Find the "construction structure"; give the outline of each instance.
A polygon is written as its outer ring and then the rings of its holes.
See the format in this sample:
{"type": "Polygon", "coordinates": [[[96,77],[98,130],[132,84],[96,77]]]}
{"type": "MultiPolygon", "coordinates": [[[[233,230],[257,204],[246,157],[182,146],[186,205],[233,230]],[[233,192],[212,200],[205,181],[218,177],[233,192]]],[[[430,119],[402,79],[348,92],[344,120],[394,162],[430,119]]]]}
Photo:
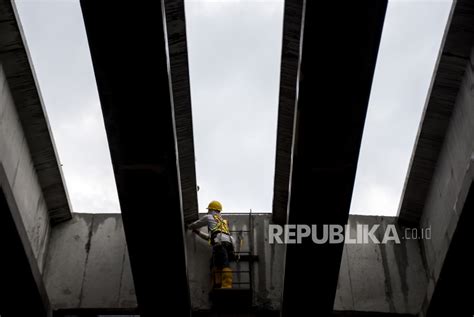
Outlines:
{"type": "MultiPolygon", "coordinates": [[[[112,158],[122,214],[72,214],[49,125],[14,4],[0,0],[0,220],[0,316],[158,316],[170,310],[177,316],[356,316],[472,316],[474,271],[471,252],[474,238],[468,233],[474,212],[474,2],[458,0],[453,5],[409,169],[398,217],[348,216],[363,129],[387,3],[383,0],[346,2],[289,0],[285,1],[273,211],[269,214],[229,214],[234,237],[243,241],[240,251],[249,253],[236,264],[235,271],[248,272],[233,279],[248,286],[231,289],[234,300],[232,309],[218,308],[209,296],[209,246],[185,230],[185,224],[198,219],[190,90],[183,0],[111,3],[103,1],[81,0],[82,9],[112,158]],[[432,227],[432,240],[402,240],[400,244],[268,244],[269,224],[348,224],[352,231],[359,223],[397,226],[401,229],[432,227]],[[168,217],[166,225],[158,227],[164,211],[168,217]],[[332,105],[320,103],[332,99],[332,105]],[[341,80],[341,74],[351,75],[341,80]]],[[[228,294],[220,294],[218,302],[228,300],[228,294]]]]}

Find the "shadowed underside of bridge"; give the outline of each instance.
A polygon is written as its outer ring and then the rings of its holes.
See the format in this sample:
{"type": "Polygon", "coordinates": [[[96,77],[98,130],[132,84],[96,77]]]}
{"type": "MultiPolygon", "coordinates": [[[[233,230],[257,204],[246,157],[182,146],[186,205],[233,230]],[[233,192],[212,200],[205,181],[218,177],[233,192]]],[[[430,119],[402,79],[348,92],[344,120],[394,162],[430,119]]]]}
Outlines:
{"type": "MultiPolygon", "coordinates": [[[[387,3],[387,1],[341,2],[285,1],[284,39],[283,46],[281,84],[291,88],[280,91],[278,148],[275,175],[274,220],[280,223],[318,225],[325,224],[346,224],[348,216],[365,118],[387,3]],[[294,69],[298,64],[294,60],[299,57],[299,69],[294,69]],[[300,36],[301,45],[296,45],[300,36]],[[281,94],[290,94],[289,99],[281,94]],[[294,19],[301,15],[302,20],[294,19]]],[[[283,298],[283,313],[287,316],[308,312],[315,315],[328,316],[332,312],[343,245],[316,245],[308,242],[298,245],[287,245],[283,298]]]]}
{"type": "Polygon", "coordinates": [[[166,19],[165,10],[158,1],[113,3],[109,2],[82,0],[81,4],[99,92],[117,185],[139,308],[141,316],[156,316],[166,307],[171,307],[174,315],[188,315],[190,311],[190,301],[185,254],[183,206],[195,214],[185,218],[192,220],[197,217],[197,203],[196,198],[190,103],[183,1],[166,1],[166,19]],[[180,166],[185,166],[186,179],[180,179],[180,166]],[[177,67],[174,62],[177,58],[181,60],[177,67]],[[186,205],[191,200],[192,206],[186,205]],[[181,160],[178,166],[178,156],[181,160]],[[182,197],[183,192],[188,194],[182,197]]]}

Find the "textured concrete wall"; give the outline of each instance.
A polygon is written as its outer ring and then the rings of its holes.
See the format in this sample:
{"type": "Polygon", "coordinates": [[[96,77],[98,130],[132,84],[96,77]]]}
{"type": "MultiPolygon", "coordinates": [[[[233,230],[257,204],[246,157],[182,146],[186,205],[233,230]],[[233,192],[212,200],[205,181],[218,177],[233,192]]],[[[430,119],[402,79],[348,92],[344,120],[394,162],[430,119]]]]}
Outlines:
{"type": "Polygon", "coordinates": [[[429,285],[425,303],[428,304],[440,273],[454,232],[456,228],[473,174],[474,130],[474,68],[474,48],[471,52],[470,61],[466,61],[466,70],[456,101],[450,122],[438,160],[431,185],[424,208],[420,224],[423,227],[432,226],[433,239],[424,241],[423,245],[425,254],[429,279],[429,285]]]}
{"type": "MultiPolygon", "coordinates": [[[[45,273],[45,282],[54,309],[99,308],[122,308],[133,309],[137,305],[123,229],[121,216],[108,214],[75,214],[73,220],[54,227],[52,232],[45,273]]],[[[427,280],[421,254],[419,240],[401,240],[402,244],[347,244],[344,249],[334,309],[340,311],[364,311],[415,314],[420,311],[425,295],[427,280]]],[[[253,264],[253,276],[254,304],[262,309],[279,310],[281,297],[285,246],[268,243],[268,226],[271,220],[271,214],[256,214],[252,220],[253,244],[253,253],[258,255],[258,261],[253,264]]],[[[208,310],[211,306],[208,295],[210,290],[210,267],[211,247],[207,242],[188,231],[187,236],[187,252],[192,305],[194,310],[208,310]]],[[[249,230],[249,216],[244,214],[224,214],[225,218],[229,220],[233,235],[237,242],[237,251],[248,251],[250,247],[249,230]]],[[[388,217],[350,216],[349,222],[353,231],[358,224],[381,224],[382,228],[377,231],[380,241],[386,225],[396,223],[396,219],[388,217]]],[[[234,277],[234,282],[249,282],[248,274],[241,274],[234,277]]],[[[233,265],[234,270],[248,270],[248,261],[233,265]]]]}
{"type": "MultiPolygon", "coordinates": [[[[390,242],[386,244],[346,244],[343,253],[335,302],[334,309],[340,311],[344,310],[409,314],[416,314],[420,311],[424,298],[427,283],[427,279],[421,253],[419,240],[410,240],[402,239],[405,229],[397,227],[401,240],[400,245],[390,242]]],[[[351,227],[351,237],[356,237],[355,229],[359,223],[368,225],[381,224],[376,233],[377,238],[382,242],[383,234],[388,224],[396,224],[396,218],[390,217],[358,216],[353,214],[348,219],[351,227]]]]}
{"type": "Polygon", "coordinates": [[[30,154],[23,129],[20,122],[3,69],[0,66],[0,162],[3,166],[9,183],[19,210],[22,221],[24,226],[40,271],[43,272],[44,262],[48,243],[50,228],[49,218],[44,198],[30,154]]]}
{"type": "Polygon", "coordinates": [[[74,214],[73,219],[54,227],[51,237],[44,278],[47,290],[54,308],[59,309],[94,308],[136,308],[137,304],[128,253],[127,251],[121,215],[117,214],[74,214]]]}
{"type": "MultiPolygon", "coordinates": [[[[268,225],[271,220],[271,214],[255,214],[252,219],[253,243],[253,254],[258,255],[258,261],[253,264],[253,274],[254,304],[262,308],[273,310],[279,310],[281,297],[283,271],[284,245],[270,245],[268,242],[268,225]]],[[[210,270],[211,246],[205,241],[201,239],[189,231],[187,234],[187,255],[189,270],[189,276],[192,306],[196,310],[205,310],[211,307],[208,294],[211,288],[210,279],[210,270]]],[[[248,214],[223,214],[224,218],[229,221],[231,231],[246,231],[250,230],[248,214]]],[[[249,238],[249,234],[245,232],[233,232],[232,234],[236,242],[237,248],[244,252],[250,249],[249,238]],[[239,242],[240,235],[243,238],[241,246],[239,242]]],[[[242,262],[238,264],[233,263],[231,267],[235,270],[248,270],[248,262],[242,262]]],[[[248,281],[248,275],[243,273],[234,275],[234,281],[240,282],[244,282],[248,281]]],[[[201,228],[202,231],[207,232],[207,229],[201,228]]]]}

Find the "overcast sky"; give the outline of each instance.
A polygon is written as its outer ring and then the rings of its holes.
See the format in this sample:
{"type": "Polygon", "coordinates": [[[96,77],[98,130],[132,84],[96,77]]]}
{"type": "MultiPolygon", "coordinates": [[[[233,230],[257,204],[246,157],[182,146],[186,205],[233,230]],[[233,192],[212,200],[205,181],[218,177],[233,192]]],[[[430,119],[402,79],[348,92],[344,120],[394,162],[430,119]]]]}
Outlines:
{"type": "Polygon", "coordinates": [[[74,212],[119,212],[120,210],[105,132],[99,100],[79,1],[73,0],[15,0],[24,30],[43,99],[61,161],[68,191],[74,212]]]}
{"type": "Polygon", "coordinates": [[[373,215],[385,215],[396,216],[411,155],[432,76],[451,6],[451,0],[390,0],[387,10],[370,99],[359,160],[350,213],[373,215]]]}
{"type": "Polygon", "coordinates": [[[200,209],[203,210],[211,200],[220,200],[227,211],[271,211],[276,139],[277,115],[283,20],[283,1],[188,1],[185,4],[186,13],[195,142],[196,162],[200,209]]]}
{"type": "MultiPolygon", "coordinates": [[[[283,9],[283,0],[251,1],[214,1],[186,0],[186,11],[197,174],[200,211],[213,199],[221,200],[226,211],[271,211],[275,153],[279,74],[283,9]]],[[[396,215],[405,175],[439,47],[452,0],[394,0],[389,3],[361,151],[351,213],[396,215]]],[[[19,13],[61,160],[74,212],[120,212],[92,66],[79,4],[78,0],[16,0],[19,13]]]]}

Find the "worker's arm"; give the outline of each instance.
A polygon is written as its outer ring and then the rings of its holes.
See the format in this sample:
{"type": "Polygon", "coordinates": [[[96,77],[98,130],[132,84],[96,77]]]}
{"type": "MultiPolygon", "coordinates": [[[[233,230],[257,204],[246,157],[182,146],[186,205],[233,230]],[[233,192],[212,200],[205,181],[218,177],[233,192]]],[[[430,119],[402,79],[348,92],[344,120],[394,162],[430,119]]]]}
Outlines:
{"type": "Polygon", "coordinates": [[[191,230],[197,235],[204,240],[208,241],[209,239],[209,234],[208,234],[196,229],[191,230]]]}
{"type": "Polygon", "coordinates": [[[208,225],[208,215],[204,216],[198,220],[188,225],[188,229],[192,230],[200,228],[208,225]]]}

